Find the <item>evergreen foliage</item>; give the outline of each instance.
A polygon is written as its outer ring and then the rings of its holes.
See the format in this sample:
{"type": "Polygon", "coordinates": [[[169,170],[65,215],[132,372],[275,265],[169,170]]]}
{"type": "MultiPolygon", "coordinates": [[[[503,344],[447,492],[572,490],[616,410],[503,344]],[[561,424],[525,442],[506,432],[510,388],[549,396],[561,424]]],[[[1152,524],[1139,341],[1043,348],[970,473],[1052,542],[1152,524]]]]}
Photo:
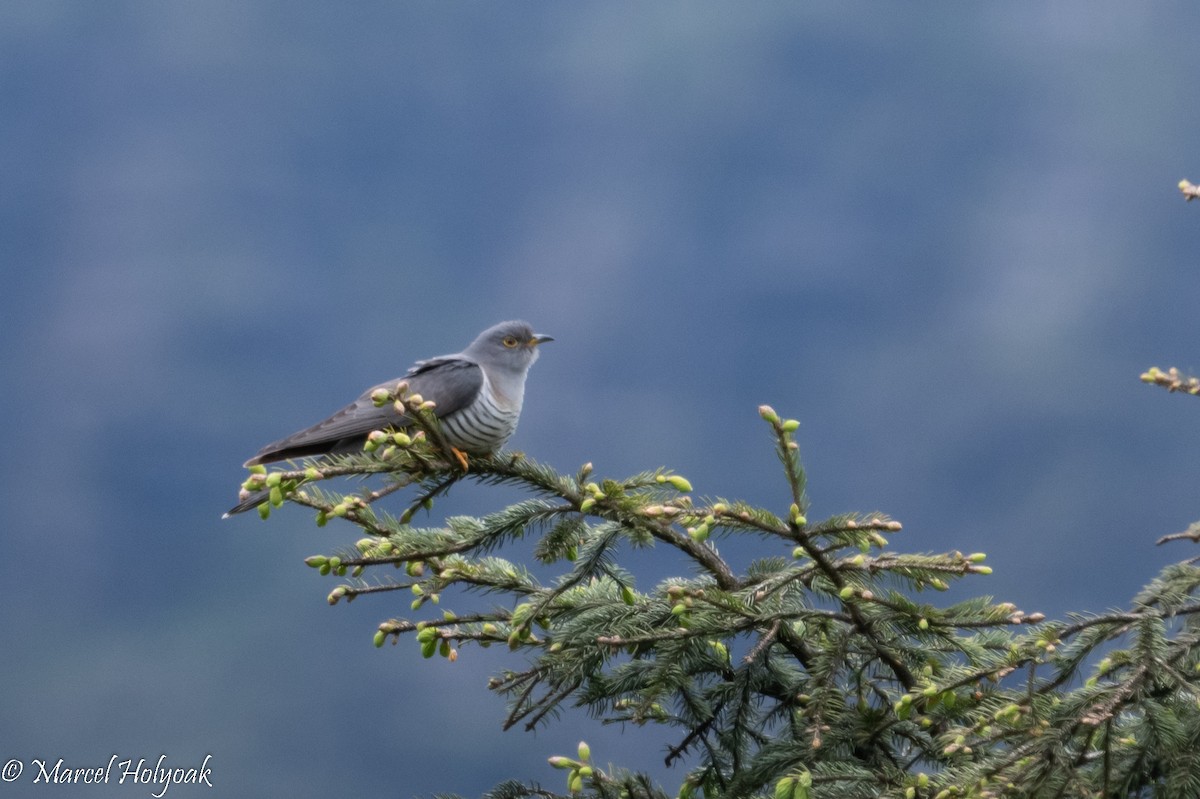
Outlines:
{"type": "MultiPolygon", "coordinates": [[[[568,704],[586,707],[599,720],[654,727],[653,742],[666,745],[666,764],[689,768],[670,789],[653,785],[645,775],[594,767],[584,743],[575,755],[549,758],[567,773],[566,794],[602,797],[777,797],[781,799],[1200,796],[1200,598],[1200,568],[1189,561],[1165,568],[1124,610],[1053,621],[985,597],[944,605],[931,600],[954,580],[990,573],[982,554],[898,552],[889,543],[902,526],[882,513],[842,515],[810,523],[794,422],[761,407],[783,469],[783,501],[776,511],[735,501],[697,497],[687,479],[663,469],[620,480],[595,478],[590,463],[569,477],[516,453],[472,458],[467,472],[445,443],[431,414],[419,411],[416,434],[373,433],[366,452],[270,473],[257,466],[243,488],[270,492],[259,513],[288,501],[316,510],[318,526],[338,517],[366,534],[354,547],[305,561],[325,575],[348,578],[329,593],[330,605],[366,594],[405,591],[412,597],[407,612],[379,624],[374,644],[413,638],[424,657],[456,658],[463,647],[501,645],[527,654],[527,668],[494,676],[489,686],[507,699],[506,727],[535,728],[568,704]],[[452,517],[436,528],[413,526],[414,513],[459,480],[520,485],[533,497],[480,518],[452,517]],[[690,563],[691,573],[642,590],[617,556],[647,546],[671,547],[690,563]],[[736,572],[713,543],[748,536],[764,539],[779,552],[736,572]],[[442,596],[463,590],[494,595],[496,607],[459,616],[435,606],[442,596]],[[550,582],[499,555],[508,543],[533,536],[537,570],[558,569],[550,582]],[[383,475],[384,487],[345,495],[319,488],[320,481],[346,475],[383,475]],[[398,517],[376,508],[376,501],[407,485],[417,494],[398,517]]],[[[538,786],[506,781],[487,794],[494,799],[558,796],[538,786]]]]}

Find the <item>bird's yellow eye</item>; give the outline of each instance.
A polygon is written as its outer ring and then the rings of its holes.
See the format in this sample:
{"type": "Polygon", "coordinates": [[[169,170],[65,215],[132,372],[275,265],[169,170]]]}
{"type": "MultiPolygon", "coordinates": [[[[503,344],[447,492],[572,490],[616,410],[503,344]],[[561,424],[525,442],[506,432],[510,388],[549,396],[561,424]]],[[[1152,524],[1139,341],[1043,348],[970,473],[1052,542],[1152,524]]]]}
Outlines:
{"type": "Polygon", "coordinates": [[[515,348],[518,344],[517,338],[510,336],[503,338],[503,343],[506,348],[515,348]]]}

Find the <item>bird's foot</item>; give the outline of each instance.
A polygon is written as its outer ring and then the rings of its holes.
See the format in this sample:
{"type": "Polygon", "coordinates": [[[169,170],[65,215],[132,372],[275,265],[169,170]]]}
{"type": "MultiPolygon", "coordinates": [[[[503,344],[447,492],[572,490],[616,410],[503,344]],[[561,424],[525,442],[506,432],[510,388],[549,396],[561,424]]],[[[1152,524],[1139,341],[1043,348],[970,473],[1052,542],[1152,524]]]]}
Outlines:
{"type": "Polygon", "coordinates": [[[464,473],[468,472],[469,466],[468,455],[464,451],[452,446],[451,451],[461,466],[464,473]]]}

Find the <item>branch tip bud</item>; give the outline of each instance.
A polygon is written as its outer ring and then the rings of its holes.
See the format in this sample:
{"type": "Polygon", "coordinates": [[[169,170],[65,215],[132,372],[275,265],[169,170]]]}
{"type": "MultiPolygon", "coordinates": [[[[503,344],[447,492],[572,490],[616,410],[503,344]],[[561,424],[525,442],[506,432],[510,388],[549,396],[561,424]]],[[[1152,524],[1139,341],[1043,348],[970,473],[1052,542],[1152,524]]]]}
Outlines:
{"type": "Polygon", "coordinates": [[[691,483],[684,477],[677,475],[673,475],[665,478],[676,490],[687,494],[693,490],[691,483]]]}

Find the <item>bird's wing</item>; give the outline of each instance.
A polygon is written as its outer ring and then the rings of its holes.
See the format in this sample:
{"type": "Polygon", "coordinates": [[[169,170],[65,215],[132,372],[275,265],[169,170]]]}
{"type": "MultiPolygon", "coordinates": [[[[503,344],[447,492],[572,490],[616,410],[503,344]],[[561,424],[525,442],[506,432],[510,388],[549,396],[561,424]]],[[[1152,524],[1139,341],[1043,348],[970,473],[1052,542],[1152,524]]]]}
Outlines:
{"type": "Polygon", "coordinates": [[[366,391],[354,402],[322,421],[266,446],[247,462],[246,466],[320,454],[355,451],[361,447],[363,438],[372,431],[388,427],[401,428],[412,423],[407,415],[397,413],[391,403],[376,407],[370,395],[377,389],[393,390],[401,378],[409,384],[409,391],[435,403],[434,414],[440,417],[458,411],[472,402],[483,385],[482,369],[473,362],[451,355],[417,363],[404,377],[374,386],[366,391]]]}
{"type": "Polygon", "coordinates": [[[440,418],[454,413],[473,403],[483,386],[484,378],[483,371],[477,363],[453,354],[417,362],[408,372],[404,379],[409,383],[409,394],[419,394],[425,399],[435,402],[434,414],[440,418]]]}

